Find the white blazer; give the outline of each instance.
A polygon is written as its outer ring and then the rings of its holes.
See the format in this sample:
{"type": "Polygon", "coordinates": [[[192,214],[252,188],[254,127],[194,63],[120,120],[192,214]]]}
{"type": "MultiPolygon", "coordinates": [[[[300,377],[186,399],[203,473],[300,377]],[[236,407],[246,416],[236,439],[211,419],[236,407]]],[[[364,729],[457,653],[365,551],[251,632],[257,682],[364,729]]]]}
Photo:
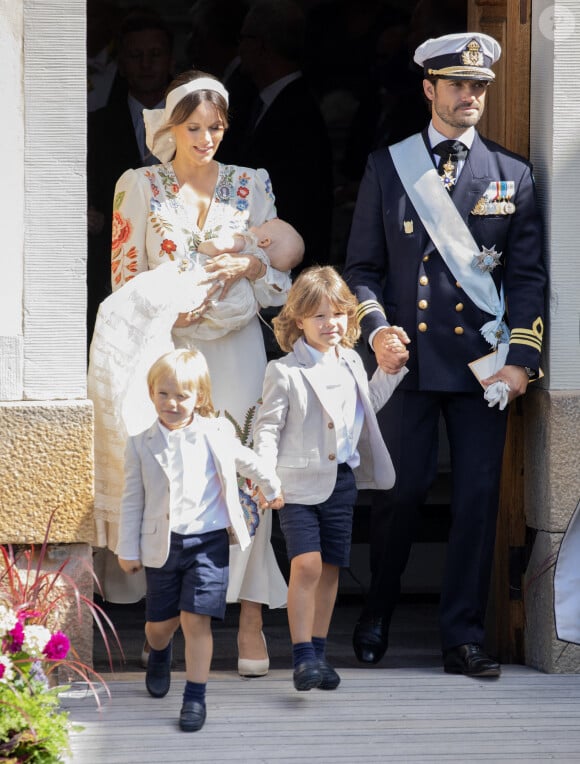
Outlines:
{"type": "MultiPolygon", "coordinates": [[[[170,502],[169,454],[166,441],[156,421],[149,429],[128,439],[125,455],[125,486],[121,509],[119,536],[116,553],[122,559],[139,559],[145,567],[163,567],[169,554],[171,529],[170,502]]],[[[242,549],[247,548],[251,541],[239,500],[236,470],[242,475],[251,479],[267,494],[279,494],[280,482],[276,475],[254,451],[242,445],[236,436],[233,425],[226,418],[204,418],[196,415],[196,421],[206,437],[222,487],[233,532],[242,549]]]]}
{"type": "MultiPolygon", "coordinates": [[[[288,502],[311,504],[320,503],[329,497],[335,486],[337,475],[337,447],[336,424],[325,403],[328,368],[317,364],[301,337],[293,346],[293,352],[268,364],[263,388],[262,403],[258,410],[254,434],[254,448],[270,465],[274,465],[281,480],[284,499],[288,502]]],[[[364,422],[358,445],[360,464],[354,471],[357,485],[360,489],[390,489],[394,484],[395,474],[391,459],[379,429],[376,414],[384,405],[408,370],[404,368],[396,374],[391,375],[377,369],[369,383],[362,359],[353,349],[340,348],[342,355],[354,376],[364,412],[364,422]]]]}

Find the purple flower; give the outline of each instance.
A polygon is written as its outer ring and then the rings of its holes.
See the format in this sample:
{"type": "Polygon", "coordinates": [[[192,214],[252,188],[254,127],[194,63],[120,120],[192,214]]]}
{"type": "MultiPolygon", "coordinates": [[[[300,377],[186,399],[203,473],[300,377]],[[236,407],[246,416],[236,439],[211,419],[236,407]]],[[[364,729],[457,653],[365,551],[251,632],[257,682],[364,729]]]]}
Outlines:
{"type": "Polygon", "coordinates": [[[44,655],[50,660],[62,660],[66,658],[70,648],[70,642],[68,638],[64,633],[59,631],[54,633],[49,640],[43,650],[44,655]]]}
{"type": "Polygon", "coordinates": [[[47,690],[49,689],[49,683],[47,678],[43,670],[41,661],[33,661],[30,667],[30,678],[36,682],[41,685],[47,690]]]}

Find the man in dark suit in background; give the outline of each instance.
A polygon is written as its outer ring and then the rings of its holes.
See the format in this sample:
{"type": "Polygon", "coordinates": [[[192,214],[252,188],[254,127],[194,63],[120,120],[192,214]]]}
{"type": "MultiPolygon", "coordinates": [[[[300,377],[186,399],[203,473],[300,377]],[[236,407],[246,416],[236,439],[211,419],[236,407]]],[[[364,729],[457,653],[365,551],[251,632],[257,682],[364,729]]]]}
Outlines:
{"type": "Polygon", "coordinates": [[[461,33],[428,40],[417,48],[414,61],[423,67],[423,91],[432,111],[429,128],[398,144],[371,153],[359,191],[347,253],[345,278],[360,300],[359,317],[363,334],[381,367],[392,373],[406,363],[410,371],[380,416],[382,432],[396,467],[397,481],[382,505],[374,504],[371,516],[371,587],[353,636],[354,651],[361,662],[378,663],[387,649],[390,620],[400,593],[400,579],[409,555],[417,513],[436,474],[438,423],[444,417],[450,448],[452,471],[451,523],[440,607],[440,624],[444,671],[475,676],[499,676],[501,666],[484,651],[484,621],[491,573],[508,402],[525,392],[529,381],[539,375],[546,279],[542,256],[542,233],[530,163],[478,134],[475,128],[484,110],[486,89],[495,76],[490,67],[500,56],[500,45],[486,34],[461,33]],[[495,346],[508,354],[478,380],[467,364],[490,353],[495,346]],[[393,334],[407,344],[407,352],[392,351],[393,334]]]}
{"type": "Polygon", "coordinates": [[[305,244],[305,256],[298,271],[311,264],[328,262],[330,254],[333,189],[331,144],[318,103],[305,80],[300,67],[305,41],[305,17],[300,7],[291,0],[255,0],[245,18],[240,35],[241,70],[251,78],[259,91],[260,99],[255,104],[241,139],[237,163],[252,167],[264,167],[270,174],[279,216],[293,225],[303,237],[305,244]]]}
{"type": "Polygon", "coordinates": [[[240,33],[249,4],[246,0],[196,0],[190,12],[191,32],[187,44],[186,55],[191,67],[205,71],[219,78],[229,92],[229,126],[219,147],[215,158],[224,163],[240,164],[240,141],[243,136],[252,105],[258,94],[256,87],[250,77],[241,71],[241,62],[239,54],[240,33]]]}
{"type": "Polygon", "coordinates": [[[159,162],[145,146],[145,130],[142,115],[143,109],[163,108],[165,90],[172,76],[173,62],[173,38],[170,30],[162,19],[151,10],[128,14],[121,26],[118,44],[118,72],[127,84],[127,95],[113,100],[103,108],[91,113],[88,118],[87,154],[88,234],[87,286],[88,290],[87,335],[90,342],[99,304],[111,291],[111,230],[114,188],[117,180],[125,170],[159,162]]]}

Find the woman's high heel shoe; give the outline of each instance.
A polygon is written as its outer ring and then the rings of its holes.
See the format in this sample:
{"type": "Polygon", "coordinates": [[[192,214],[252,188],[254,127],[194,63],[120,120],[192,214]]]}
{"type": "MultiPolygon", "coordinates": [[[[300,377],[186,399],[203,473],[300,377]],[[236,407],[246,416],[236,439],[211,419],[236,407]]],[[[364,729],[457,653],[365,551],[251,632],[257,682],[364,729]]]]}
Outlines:
{"type": "MultiPolygon", "coordinates": [[[[256,677],[265,676],[269,670],[269,657],[262,659],[249,659],[238,657],[238,672],[240,676],[247,677],[256,677]]],[[[263,632],[260,633],[267,651],[267,644],[263,632]]]]}

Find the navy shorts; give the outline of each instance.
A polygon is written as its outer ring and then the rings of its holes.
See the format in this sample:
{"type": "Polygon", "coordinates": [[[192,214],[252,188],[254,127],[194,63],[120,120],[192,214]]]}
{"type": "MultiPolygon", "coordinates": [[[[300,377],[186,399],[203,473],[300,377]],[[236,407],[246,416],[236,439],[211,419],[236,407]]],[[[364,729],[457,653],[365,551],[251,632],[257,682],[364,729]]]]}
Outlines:
{"type": "Polygon", "coordinates": [[[338,464],[336,486],[329,498],[320,504],[309,505],[292,503],[287,503],[279,512],[280,525],[285,538],[288,557],[291,560],[298,555],[311,552],[320,552],[323,562],[340,567],[348,567],[350,560],[353,509],[357,499],[357,490],[353,472],[347,464],[338,464]]]}
{"type": "Polygon", "coordinates": [[[178,616],[183,611],[223,619],[225,615],[227,590],[229,573],[229,537],[226,528],[202,534],[183,535],[171,533],[170,549],[168,559],[161,568],[145,567],[147,588],[146,597],[146,620],[152,622],[161,622],[178,616]]]}

